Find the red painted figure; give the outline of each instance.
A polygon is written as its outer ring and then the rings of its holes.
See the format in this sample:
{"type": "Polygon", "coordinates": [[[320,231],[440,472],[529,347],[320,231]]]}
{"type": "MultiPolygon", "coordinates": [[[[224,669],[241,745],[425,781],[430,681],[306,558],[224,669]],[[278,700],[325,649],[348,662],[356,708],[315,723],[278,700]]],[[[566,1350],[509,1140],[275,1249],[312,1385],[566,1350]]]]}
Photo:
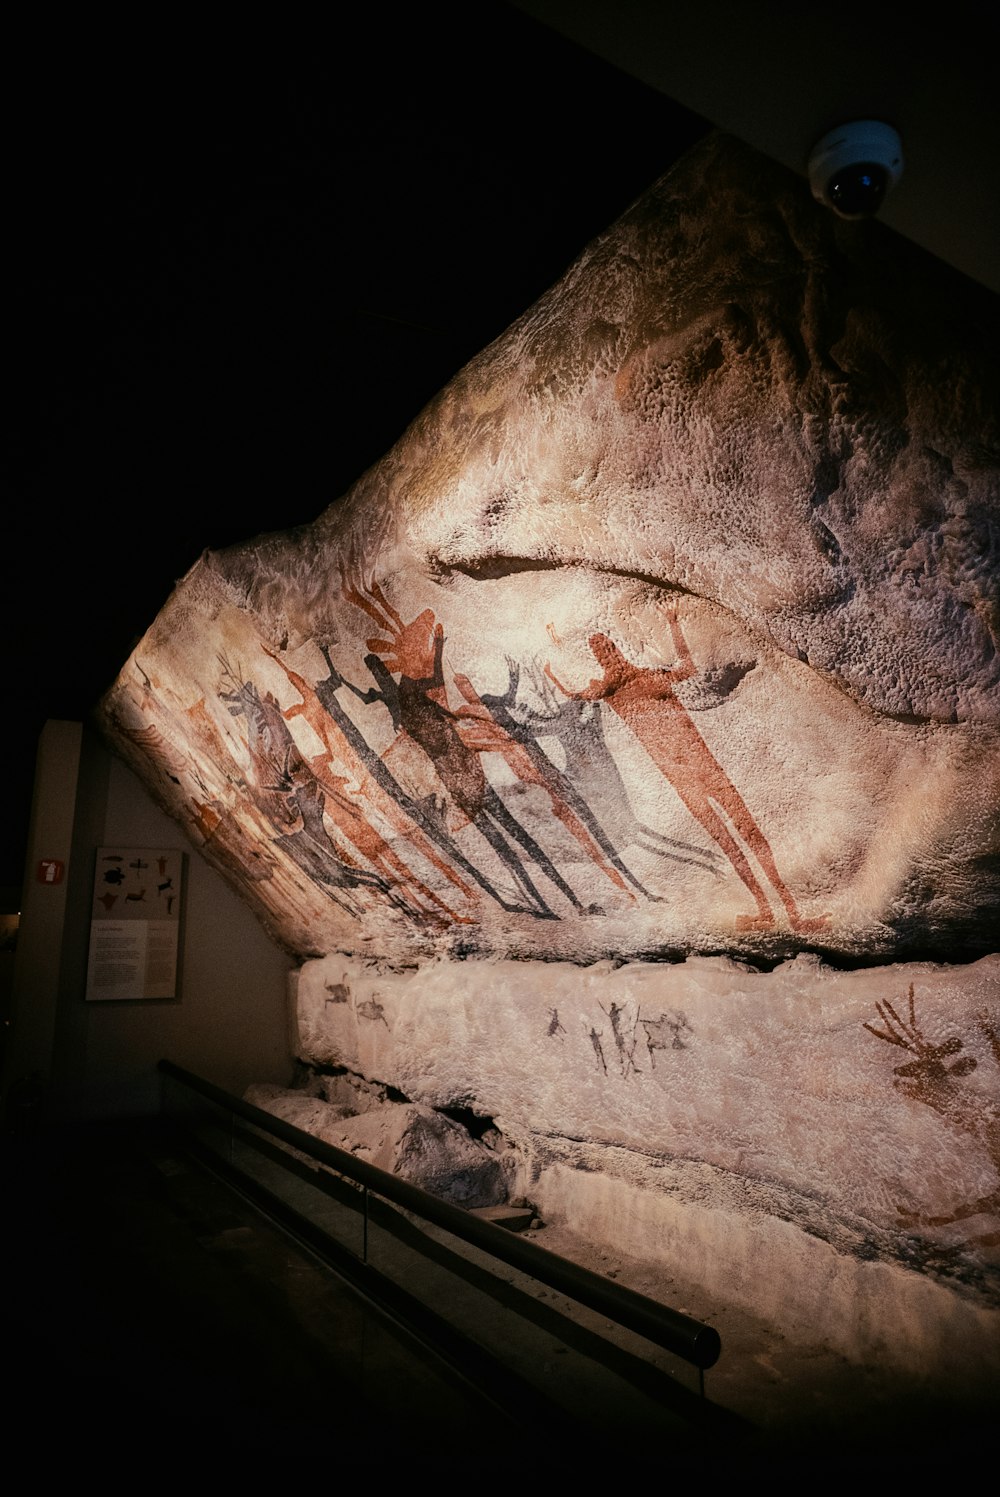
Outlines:
{"type": "Polygon", "coordinates": [[[566,696],[579,700],[604,700],[618,714],[641,743],[688,810],[720,847],[757,903],[758,915],[738,917],[738,930],[773,928],[775,917],[764,889],[724,816],[754,856],[785,907],[792,929],[800,934],[825,928],[830,917],[801,918],[792,895],[779,874],[771,847],[739,793],[706,744],[673,688],[697,672],[678,621],[671,612],[668,617],[678,663],[671,668],[643,668],[630,663],[605,634],[591,634],[588,643],[604,674],[578,693],[567,690],[546,665],[546,674],[566,696]]]}

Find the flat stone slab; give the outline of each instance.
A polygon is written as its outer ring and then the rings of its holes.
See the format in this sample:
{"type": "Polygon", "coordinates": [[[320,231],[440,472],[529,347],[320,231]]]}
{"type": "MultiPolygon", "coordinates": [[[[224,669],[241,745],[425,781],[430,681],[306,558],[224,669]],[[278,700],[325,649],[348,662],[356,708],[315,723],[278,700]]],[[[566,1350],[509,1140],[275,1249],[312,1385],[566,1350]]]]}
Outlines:
{"type": "Polygon", "coordinates": [[[1000,955],[964,966],[920,963],[842,971],[804,954],[765,973],[725,958],[693,957],[682,963],[629,963],[439,962],[399,972],[333,955],[304,965],[297,982],[298,1048],[302,1058],[386,1083],[428,1108],[465,1109],[494,1120],[521,1164],[507,1195],[529,1199],[550,1216],[534,1177],[543,1163],[619,1176],[680,1202],[699,1203],[751,1236],[763,1215],[792,1223],[851,1257],[899,1263],[946,1279],[1000,1307],[1000,955]],[[326,1002],[332,983],[348,995],[345,1002],[326,1002]]]}
{"type": "Polygon", "coordinates": [[[495,1205],[486,1207],[473,1208],[470,1214],[514,1232],[523,1232],[529,1230],[535,1214],[530,1208],[520,1208],[507,1205],[495,1205]]]}

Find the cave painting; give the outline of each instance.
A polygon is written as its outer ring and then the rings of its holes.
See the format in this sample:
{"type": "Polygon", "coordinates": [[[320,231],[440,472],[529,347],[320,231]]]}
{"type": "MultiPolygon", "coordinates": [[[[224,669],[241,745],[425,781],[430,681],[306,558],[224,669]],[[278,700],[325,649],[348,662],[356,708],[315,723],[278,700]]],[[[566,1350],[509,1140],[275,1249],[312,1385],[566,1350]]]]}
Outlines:
{"type": "MultiPolygon", "coordinates": [[[[314,640],[328,674],[311,682],[266,643],[260,649],[281,671],[296,699],[278,698],[221,655],[217,698],[241,722],[246,803],[272,847],[352,919],[381,901],[418,927],[441,930],[480,923],[484,898],[510,913],[546,920],[562,919],[556,893],[580,916],[604,915],[607,903],[583,897],[543,843],[546,814],[559,823],[578,848],[573,867],[597,870],[614,909],[664,899],[629,867],[589,803],[594,797],[617,832],[646,852],[718,878],[726,858],[756,900],[757,915],[738,917],[738,930],[773,929],[776,918],[744,844],[779,897],[795,932],[819,931],[828,918],[804,919],[776,866],[770,844],[673,689],[696,670],[677,618],[668,613],[677,659],[674,667],[649,669],[632,665],[605,634],[591,635],[590,646],[604,674],[576,692],[563,685],[549,665],[506,658],[507,687],[489,692],[461,671],[445,670],[445,627],[428,607],[407,622],[373,576],[360,581],[342,568],[343,597],[379,628],[357,651],[372,685],[353,682],[333,660],[332,644],[314,640]],[[657,832],[636,817],[601,723],[602,702],[623,720],[719,851],[657,832]],[[506,802],[507,787],[536,793],[528,806],[531,825],[506,802]],[[498,790],[482,762],[490,754],[503,762],[511,778],[498,790]],[[347,710],[347,697],[382,717],[358,719],[347,710]],[[555,738],[562,750],[562,768],[542,743],[555,738]],[[308,740],[294,734],[298,719],[308,726],[308,740]]],[[[209,722],[203,701],[196,704],[198,727],[204,737],[209,722]]],[[[220,807],[204,830],[216,841],[220,807]]],[[[211,808],[194,802],[199,827],[211,808]]]]}
{"type": "Polygon", "coordinates": [[[434,912],[423,906],[433,906],[445,923],[463,923],[469,919],[446,904],[395,851],[365,811],[364,801],[372,803],[399,833],[408,838],[463,894],[470,894],[469,886],[438,857],[428,839],[398,808],[395,800],[376,782],[355,749],[339,731],[307,682],[265,646],[265,653],[278,662],[302,698],[300,704],[281,710],[286,722],[303,715],[325,745],[325,752],[297,762],[297,774],[313,776],[324,794],[325,811],[344,839],[383,876],[387,887],[392,884],[401,891],[407,891],[412,912],[428,919],[434,912]]]}
{"type": "MultiPolygon", "coordinates": [[[[637,1006],[633,1015],[628,1005],[612,1001],[607,1008],[602,1002],[598,1005],[610,1024],[621,1078],[626,1079],[632,1074],[639,1076],[644,1074],[636,1062],[635,1055],[641,1039],[640,1026],[644,1031],[651,1070],[656,1071],[655,1053],[658,1049],[686,1050],[689,1046],[686,1036],[694,1032],[685,1014],[681,1011],[661,1012],[658,1019],[642,1018],[641,1007],[637,1006]]],[[[587,1034],[604,1075],[609,1073],[602,1042],[605,1032],[592,1025],[587,1034]]],[[[559,1024],[556,1009],[551,1009],[549,1013],[555,1016],[547,1030],[550,1036],[556,1032],[552,1024],[559,1024]]]]}
{"type": "Polygon", "coordinates": [[[646,1041],[651,1067],[656,1070],[656,1050],[683,1050],[689,1048],[689,1041],[683,1036],[692,1034],[692,1028],[684,1011],[674,1010],[669,1012],[661,1012],[658,1019],[638,1019],[646,1031],[646,1041]]]}
{"type": "Polygon", "coordinates": [[[737,930],[766,930],[776,923],[767,895],[725,817],[757,860],[784,907],[792,929],[799,934],[825,929],[830,917],[803,918],[779,872],[768,841],[737,790],[708,747],[673,688],[697,672],[675,613],[667,613],[678,664],[670,668],[646,668],[633,665],[604,633],[591,634],[589,645],[604,674],[576,693],[561,683],[547,664],[546,673],[567,698],[582,701],[606,701],[631,730],[692,815],[717,843],[757,903],[757,915],[737,917],[737,930]]]}
{"type": "Polygon", "coordinates": [[[596,1068],[602,1071],[604,1075],[608,1074],[607,1065],[601,1041],[603,1036],[603,1030],[599,1031],[592,1024],[588,1035],[594,1052],[596,1063],[596,1068]]]}
{"type": "MultiPolygon", "coordinates": [[[[541,756],[553,771],[555,767],[537,742],[542,735],[556,739],[565,759],[565,772],[559,777],[565,793],[612,857],[614,852],[589,808],[589,802],[599,803],[606,821],[614,826],[622,843],[635,843],[662,859],[691,866],[720,877],[717,861],[721,855],[700,845],[664,835],[637,818],[620,772],[605,738],[599,703],[559,695],[542,667],[533,663],[523,669],[507,657],[510,685],[502,697],[483,695],[482,700],[535,755],[541,756]],[[515,694],[522,674],[528,680],[533,700],[515,694]]],[[[622,863],[615,861],[631,884],[652,898],[622,863]]]]}
{"type": "Polygon", "coordinates": [[[599,1005],[610,1021],[622,1077],[627,1077],[631,1071],[640,1074],[634,1059],[637,1044],[638,1012],[630,1022],[625,1006],[612,1001],[609,1009],[605,1009],[603,1004],[599,1005]]]}
{"type": "MultiPolygon", "coordinates": [[[[449,705],[443,667],[444,629],[429,608],[406,624],[374,580],[362,587],[344,574],[344,595],[371,618],[388,637],[372,637],[366,641],[370,653],[365,662],[376,684],[365,692],[348,681],[343,683],[365,704],[380,702],[390,714],[398,733],[404,734],[424,752],[449,799],[493,850],[521,892],[521,909],[540,918],[558,918],[524,866],[524,854],[580,914],[585,907],[543,848],[508,808],[487,778],[479,756],[484,747],[497,747],[495,738],[487,744],[482,740],[482,721],[473,705],[471,719],[480,731],[463,737],[462,725],[471,718],[468,709],[455,712],[449,705]]],[[[518,907],[501,900],[508,909],[518,907]]]]}
{"type": "MultiPolygon", "coordinates": [[[[259,912],[270,930],[300,957],[364,940],[393,957],[492,955],[550,960],[656,959],[722,951],[771,962],[805,947],[860,961],[928,954],[961,961],[996,950],[999,658],[996,642],[997,350],[991,303],[904,244],[839,227],[790,174],[734,139],[713,134],[587,246],[562,279],[442,388],[388,451],[314,521],[204,553],[178,585],[101,704],[98,719],[116,748],[259,912]],[[217,691],[219,654],[235,659],[263,702],[270,691],[302,758],[291,783],[255,763],[217,691]],[[685,680],[685,644],[676,648],[656,603],[674,605],[699,670],[685,680]],[[566,650],[545,640],[549,619],[568,637],[566,650]]],[[[611,1021],[600,1015],[609,1067],[615,1071],[611,1021]]]]}
{"type": "MultiPolygon", "coordinates": [[[[864,1027],[879,1040],[905,1050],[915,1058],[894,1067],[894,1086],[909,1100],[927,1106],[937,1113],[944,1121],[982,1146],[1000,1178],[1000,1114],[991,1099],[961,1083],[978,1066],[975,1056],[961,1054],[965,1042],[955,1034],[939,1044],[930,1043],[917,1020],[913,983],[908,988],[908,1016],[904,1019],[888,1000],[875,1004],[882,1028],[865,1021],[864,1027]]],[[[951,1213],[928,1215],[897,1206],[901,1224],[910,1227],[941,1227],[979,1216],[996,1218],[1000,1211],[1000,1186],[989,1194],[960,1204],[951,1213]]],[[[984,1009],[976,1016],[980,1030],[987,1041],[994,1064],[1000,1069],[1000,1028],[984,1009]]],[[[974,1233],[969,1240],[984,1246],[1000,1246],[1000,1230],[974,1233]]]]}
{"type": "Polygon", "coordinates": [[[652,898],[619,858],[612,844],[566,778],[539,748],[521,738],[512,719],[503,722],[517,689],[518,671],[510,666],[508,691],[501,696],[480,696],[466,675],[454,675],[455,686],[468,705],[456,709],[453,714],[466,746],[480,753],[495,752],[500,754],[523,785],[536,785],[546,793],[553,813],[580,844],[585,852],[615,886],[632,900],[636,897],[627,887],[626,880],[648,898],[652,898]]]}
{"type": "MultiPolygon", "coordinates": [[[[313,686],[266,645],[263,652],[280,665],[301,702],[278,711],[286,723],[303,716],[326,749],[309,760],[288,758],[298,779],[311,775],[322,790],[324,813],[363,856],[382,873],[386,885],[407,886],[423,901],[433,903],[450,924],[470,923],[473,917],[446,904],[400,858],[358,804],[362,799],[474,905],[479,890],[510,912],[557,918],[524,867],[517,849],[522,849],[579,912],[584,906],[535,838],[516,819],[487,780],[478,754],[500,749],[508,759],[522,753],[522,779],[541,783],[541,776],[517,744],[497,725],[486,742],[482,718],[485,710],[466,678],[462,681],[477,705],[453,711],[448,704],[443,669],[443,629],[428,609],[406,626],[374,580],[363,589],[345,581],[345,594],[394,637],[390,640],[371,639],[364,662],[375,684],[365,690],[346,678],[334,665],[328,645],[319,645],[329,673],[313,686]],[[395,743],[381,757],[369,744],[336,697],[342,687],[367,706],[382,705],[398,737],[410,739],[426,757],[428,793],[418,799],[407,792],[388,766],[395,743]],[[509,897],[463,852],[447,828],[445,810],[450,808],[483,835],[518,886],[509,897]],[[463,716],[468,718],[473,742],[465,741],[463,716]]],[[[251,718],[278,706],[244,681],[235,693],[222,694],[251,718]]],[[[582,824],[574,821],[574,832],[616,885],[627,893],[625,883],[582,824]]],[[[556,812],[572,822],[572,811],[560,803],[556,812]]],[[[272,734],[281,739],[281,730],[273,723],[272,734]]],[[[556,805],[556,792],[549,783],[550,798],[556,805]]],[[[426,920],[428,911],[410,909],[426,920]]]]}
{"type": "Polygon", "coordinates": [[[379,873],[363,868],[334,843],[325,820],[326,796],[319,782],[303,762],[275,699],[268,692],[262,697],[254,682],[247,681],[227,660],[222,660],[223,684],[230,688],[219,693],[232,715],[242,717],[246,724],[246,744],[250,759],[249,795],[276,833],[273,844],[288,854],[294,863],[339,906],[355,916],[362,912],[353,891],[368,888],[396,903],[402,903],[379,873]]]}
{"type": "Polygon", "coordinates": [[[372,814],[382,817],[394,831],[404,838],[466,898],[472,898],[472,887],[435,849],[439,846],[474,878],[474,873],[426,808],[411,800],[338,703],[335,692],[345,681],[335,669],[327,646],[320,647],[329,671],[325,680],[312,686],[275,653],[263,645],[264,653],[279,664],[301,698],[300,703],[283,709],[282,716],[290,723],[299,717],[309,724],[325,749],[309,761],[315,774],[334,794],[335,802],[350,809],[355,820],[354,844],[369,858],[374,856],[415,887],[458,921],[467,918],[453,913],[416,878],[358,807],[357,800],[367,802],[372,814]],[[344,770],[345,774],[334,774],[334,765],[344,770]]]}

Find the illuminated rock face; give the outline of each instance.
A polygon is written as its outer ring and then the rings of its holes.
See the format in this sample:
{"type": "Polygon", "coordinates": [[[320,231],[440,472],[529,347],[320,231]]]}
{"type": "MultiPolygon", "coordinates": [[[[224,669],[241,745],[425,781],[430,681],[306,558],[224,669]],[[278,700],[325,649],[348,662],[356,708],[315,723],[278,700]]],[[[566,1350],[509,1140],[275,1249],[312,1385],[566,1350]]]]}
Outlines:
{"type": "Polygon", "coordinates": [[[953,285],[869,225],[843,225],[817,206],[802,183],[723,137],[703,145],[585,252],[560,284],[455,379],[374,469],[311,527],[204,556],[176,591],[110,692],[103,711],[118,744],[205,849],[246,890],[273,931],[294,950],[596,959],[720,950],[771,959],[805,948],[856,956],[987,951],[997,896],[998,721],[997,381],[953,285]]]}
{"type": "Polygon", "coordinates": [[[516,1145],[520,1173],[513,1184],[550,1219],[572,1221],[591,1238],[637,1256],[685,1265],[712,1293],[779,1319],[786,1334],[820,1334],[844,1353],[922,1367],[983,1356],[1000,1376],[1000,957],[990,956],[964,967],[918,963],[837,972],[808,954],[761,973],[724,957],[693,957],[682,963],[571,964],[435,962],[407,972],[333,956],[305,964],[298,982],[299,1051],[314,1063],[388,1081],[425,1107],[448,1109],[471,1104],[516,1145]]]}
{"type": "MultiPolygon", "coordinates": [[[[587,1213],[585,1229],[634,1251],[683,1250],[763,1290],[796,1283],[805,1321],[822,1305],[849,1326],[863,1291],[883,1317],[904,1263],[980,1290],[996,1313],[998,996],[995,966],[1000,775],[997,317],[967,288],[872,225],[842,224],[814,203],[805,184],[723,137],[702,145],[584,253],[556,287],[452,382],[375,468],[311,527],[204,556],[178,587],[103,703],[115,744],[288,947],[307,958],[299,990],[300,1055],[400,1089],[417,1108],[462,1106],[495,1118],[524,1161],[525,1185],[551,1214],[587,1213]],[[815,953],[885,967],[836,975],[815,953]],[[783,966],[750,973],[727,958],[783,966]]],[[[926,1296],[913,1324],[935,1318],[926,1296]]]]}

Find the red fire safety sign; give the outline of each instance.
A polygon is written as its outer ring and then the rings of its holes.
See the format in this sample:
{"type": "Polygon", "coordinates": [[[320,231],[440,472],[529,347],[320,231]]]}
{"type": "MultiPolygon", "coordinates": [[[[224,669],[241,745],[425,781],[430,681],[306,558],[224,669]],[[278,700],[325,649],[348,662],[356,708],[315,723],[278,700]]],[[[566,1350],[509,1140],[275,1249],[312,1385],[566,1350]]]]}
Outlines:
{"type": "Polygon", "coordinates": [[[38,866],[37,877],[38,881],[44,884],[57,885],[62,882],[64,874],[64,864],[61,860],[51,859],[41,860],[38,866]]]}

